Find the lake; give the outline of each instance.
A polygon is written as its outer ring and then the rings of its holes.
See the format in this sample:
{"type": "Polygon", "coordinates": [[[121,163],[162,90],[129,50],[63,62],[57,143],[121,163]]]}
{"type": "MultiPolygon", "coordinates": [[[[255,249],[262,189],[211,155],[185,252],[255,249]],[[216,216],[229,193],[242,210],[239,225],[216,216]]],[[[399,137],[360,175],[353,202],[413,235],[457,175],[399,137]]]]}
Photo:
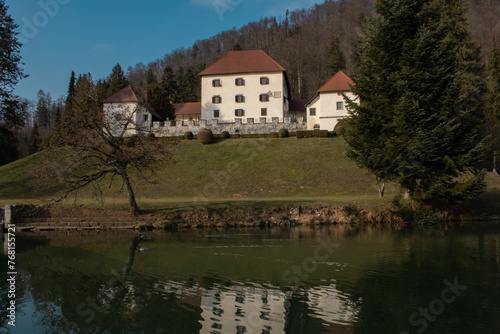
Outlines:
{"type": "Polygon", "coordinates": [[[7,256],[2,254],[0,304],[1,326],[0,333],[283,333],[395,333],[500,333],[500,226],[488,223],[455,227],[404,228],[400,229],[350,226],[308,226],[285,228],[226,230],[197,230],[178,232],[76,232],[26,233],[16,235],[16,328],[8,324],[8,295],[7,256]]]}

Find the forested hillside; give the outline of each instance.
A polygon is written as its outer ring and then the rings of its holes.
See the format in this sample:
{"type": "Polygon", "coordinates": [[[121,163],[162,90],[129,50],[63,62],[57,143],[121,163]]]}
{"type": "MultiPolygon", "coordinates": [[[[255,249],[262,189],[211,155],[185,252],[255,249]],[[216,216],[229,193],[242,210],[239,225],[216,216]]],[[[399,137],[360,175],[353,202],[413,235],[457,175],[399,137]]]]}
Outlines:
{"type": "MultiPolygon", "coordinates": [[[[147,71],[153,74],[160,83],[165,67],[170,66],[174,71],[180,91],[176,102],[187,102],[200,99],[198,72],[235,47],[240,47],[244,50],[262,49],[287,69],[292,89],[292,98],[310,98],[319,87],[340,68],[351,74],[355,71],[355,64],[353,60],[353,52],[356,36],[362,32],[362,23],[365,17],[374,15],[373,0],[340,0],[338,1],[326,1],[307,10],[300,10],[284,13],[282,17],[268,17],[248,24],[241,28],[225,31],[209,39],[197,41],[192,47],[177,50],[149,64],[140,63],[133,67],[129,67],[127,75],[132,85],[139,90],[146,84],[147,71]]],[[[465,0],[468,10],[469,28],[477,43],[482,46],[482,54],[485,64],[490,53],[493,37],[500,38],[500,0],[465,0]]]]}

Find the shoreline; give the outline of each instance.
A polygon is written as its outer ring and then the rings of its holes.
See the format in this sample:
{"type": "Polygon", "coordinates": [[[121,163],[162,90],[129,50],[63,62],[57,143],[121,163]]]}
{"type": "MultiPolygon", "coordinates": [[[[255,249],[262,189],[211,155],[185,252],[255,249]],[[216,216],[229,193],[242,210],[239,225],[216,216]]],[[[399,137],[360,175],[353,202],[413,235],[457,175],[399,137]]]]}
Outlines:
{"type": "MultiPolygon", "coordinates": [[[[382,226],[403,226],[413,223],[405,222],[401,215],[392,208],[382,207],[375,211],[355,205],[335,205],[308,204],[304,205],[277,205],[265,207],[249,206],[237,206],[207,207],[146,211],[136,217],[130,216],[127,210],[74,208],[23,206],[6,206],[10,212],[11,217],[7,219],[7,211],[3,227],[14,223],[18,231],[53,231],[76,230],[118,230],[123,229],[134,230],[182,230],[206,228],[275,227],[283,227],[307,225],[321,225],[362,224],[382,226]]],[[[490,221],[495,222],[500,221],[500,216],[496,215],[488,216],[470,216],[460,213],[454,214],[444,212],[422,219],[413,225],[427,225],[448,224],[467,222],[490,221]]]]}

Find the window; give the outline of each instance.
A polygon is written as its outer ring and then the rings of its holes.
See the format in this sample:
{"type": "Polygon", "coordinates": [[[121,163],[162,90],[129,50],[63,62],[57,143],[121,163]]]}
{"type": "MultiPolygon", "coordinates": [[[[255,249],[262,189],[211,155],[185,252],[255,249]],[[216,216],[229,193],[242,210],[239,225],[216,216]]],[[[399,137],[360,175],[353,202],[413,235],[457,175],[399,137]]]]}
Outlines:
{"type": "Polygon", "coordinates": [[[268,102],[269,100],[269,95],[267,94],[261,94],[260,97],[260,101],[263,102],[268,102]]]}
{"type": "Polygon", "coordinates": [[[242,78],[237,78],[235,81],[236,86],[244,86],[245,84],[245,80],[242,78]]]}
{"type": "Polygon", "coordinates": [[[239,117],[243,117],[245,115],[245,111],[242,109],[236,109],[235,112],[235,116],[239,117]]]}
{"type": "Polygon", "coordinates": [[[261,77],[260,80],[260,84],[263,85],[268,85],[269,83],[269,78],[267,77],[261,77]]]}
{"type": "Polygon", "coordinates": [[[261,116],[267,116],[267,108],[261,108],[261,116]]]}
{"type": "Polygon", "coordinates": [[[316,116],[316,108],[310,108],[310,116],[316,116]]]}
{"type": "Polygon", "coordinates": [[[220,96],[213,96],[212,101],[212,103],[217,104],[223,103],[222,102],[222,100],[220,96]]]}
{"type": "Polygon", "coordinates": [[[344,108],[344,102],[337,102],[337,110],[343,110],[344,108]]]}
{"type": "Polygon", "coordinates": [[[281,98],[281,92],[274,92],[273,96],[275,97],[273,98],[281,98]]]}
{"type": "Polygon", "coordinates": [[[148,115],[143,115],[143,122],[146,122],[144,123],[148,122],[148,115]]]}
{"type": "Polygon", "coordinates": [[[244,103],[245,101],[245,97],[242,95],[236,95],[235,97],[235,101],[238,103],[244,103]]]}
{"type": "Polygon", "coordinates": [[[212,82],[213,87],[222,87],[221,80],[219,79],[214,79],[212,82]]]}
{"type": "Polygon", "coordinates": [[[219,110],[214,110],[213,113],[213,117],[215,118],[219,118],[219,110]]]}

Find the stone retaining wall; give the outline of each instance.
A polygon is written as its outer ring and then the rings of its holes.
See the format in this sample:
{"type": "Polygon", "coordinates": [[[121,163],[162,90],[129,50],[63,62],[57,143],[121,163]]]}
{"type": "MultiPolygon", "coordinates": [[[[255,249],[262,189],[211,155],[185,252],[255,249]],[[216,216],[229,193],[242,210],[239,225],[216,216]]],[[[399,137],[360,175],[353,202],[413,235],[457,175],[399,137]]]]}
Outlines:
{"type": "Polygon", "coordinates": [[[291,117],[285,117],[283,122],[279,122],[279,118],[275,117],[269,123],[266,118],[261,118],[257,120],[251,118],[247,118],[247,123],[242,123],[242,119],[236,119],[234,123],[221,123],[216,119],[212,120],[210,124],[205,120],[200,120],[199,123],[195,121],[189,121],[167,122],[163,123],[159,122],[154,122],[151,132],[157,137],[164,137],[183,136],[185,132],[191,132],[195,135],[205,128],[211,129],[214,134],[219,134],[226,131],[232,134],[267,134],[278,131],[284,128],[291,132],[307,130],[307,122],[305,122],[303,117],[298,117],[297,122],[292,122],[291,117]]]}

